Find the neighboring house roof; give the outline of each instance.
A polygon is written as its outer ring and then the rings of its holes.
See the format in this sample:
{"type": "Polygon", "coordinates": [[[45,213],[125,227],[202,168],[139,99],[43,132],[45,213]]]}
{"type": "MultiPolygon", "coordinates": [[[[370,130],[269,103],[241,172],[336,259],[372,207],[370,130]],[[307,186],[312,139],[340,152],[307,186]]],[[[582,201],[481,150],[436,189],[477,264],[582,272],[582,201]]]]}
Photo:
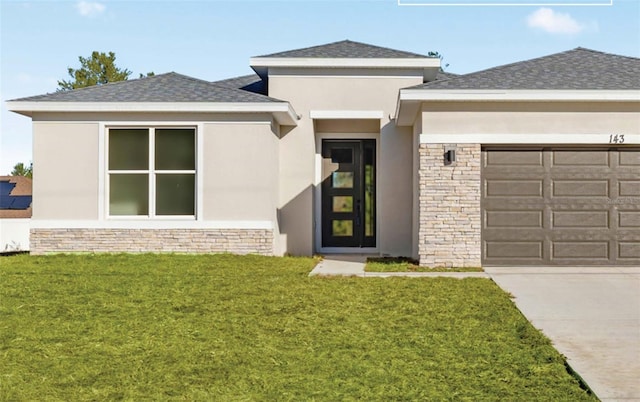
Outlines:
{"type": "Polygon", "coordinates": [[[286,51],[269,54],[257,57],[266,58],[430,58],[429,56],[377,46],[349,40],[344,40],[327,44],[286,51]]]}
{"type": "Polygon", "coordinates": [[[532,90],[635,90],[640,89],[640,59],[601,52],[579,47],[575,49],[542,57],[496,67],[481,71],[459,76],[446,80],[437,80],[414,87],[410,89],[441,89],[454,90],[477,89],[532,90]]]}
{"type": "Polygon", "coordinates": [[[260,94],[267,95],[268,92],[266,82],[260,78],[257,74],[248,74],[250,75],[241,76],[215,81],[213,83],[221,86],[238,89],[260,94]]]}
{"type": "Polygon", "coordinates": [[[283,102],[274,98],[213,83],[179,74],[174,72],[170,73],[94,86],[68,91],[64,91],[11,100],[17,102],[146,102],[222,102],[226,103],[263,102],[283,102]]]}
{"type": "Polygon", "coordinates": [[[0,176],[0,218],[30,218],[32,213],[31,209],[32,199],[32,181],[28,178],[20,176],[0,176]]]}

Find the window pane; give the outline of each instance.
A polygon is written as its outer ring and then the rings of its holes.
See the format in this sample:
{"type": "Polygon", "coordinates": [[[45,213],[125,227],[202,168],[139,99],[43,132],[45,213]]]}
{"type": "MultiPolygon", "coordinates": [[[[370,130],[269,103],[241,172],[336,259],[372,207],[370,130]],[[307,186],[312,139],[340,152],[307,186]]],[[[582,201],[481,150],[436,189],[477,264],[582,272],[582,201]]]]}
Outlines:
{"type": "Polygon", "coordinates": [[[374,190],[375,186],[374,155],[373,148],[365,148],[364,152],[365,174],[364,180],[365,188],[365,231],[365,237],[373,237],[375,234],[375,197],[374,190]]]}
{"type": "Polygon", "coordinates": [[[158,174],[156,177],[156,215],[195,215],[195,174],[158,174]]]}
{"type": "Polygon", "coordinates": [[[155,134],[155,169],[162,170],[195,170],[195,129],[156,129],[155,134]]]}
{"type": "Polygon", "coordinates": [[[353,188],[353,184],[354,178],[353,172],[332,172],[332,188],[353,188]]]}
{"type": "Polygon", "coordinates": [[[353,236],[353,220],[332,220],[332,235],[335,237],[348,237],[353,236]]]}
{"type": "Polygon", "coordinates": [[[353,212],[353,196],[333,196],[333,205],[332,212],[353,212]]]}
{"type": "Polygon", "coordinates": [[[149,140],[148,129],[109,129],[109,170],[145,170],[149,169],[149,140]]]}
{"type": "Polygon", "coordinates": [[[110,177],[110,208],[110,215],[148,215],[149,194],[148,185],[148,174],[112,174],[110,177]]]}

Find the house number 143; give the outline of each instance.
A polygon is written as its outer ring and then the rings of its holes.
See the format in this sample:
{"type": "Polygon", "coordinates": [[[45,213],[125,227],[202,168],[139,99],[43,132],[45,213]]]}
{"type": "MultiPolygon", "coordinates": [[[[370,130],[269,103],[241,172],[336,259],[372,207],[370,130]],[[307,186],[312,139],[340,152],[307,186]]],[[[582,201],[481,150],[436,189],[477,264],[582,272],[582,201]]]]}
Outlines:
{"type": "Polygon", "coordinates": [[[609,136],[609,143],[613,143],[620,144],[624,143],[624,136],[623,134],[619,135],[613,135],[613,134],[609,136]]]}

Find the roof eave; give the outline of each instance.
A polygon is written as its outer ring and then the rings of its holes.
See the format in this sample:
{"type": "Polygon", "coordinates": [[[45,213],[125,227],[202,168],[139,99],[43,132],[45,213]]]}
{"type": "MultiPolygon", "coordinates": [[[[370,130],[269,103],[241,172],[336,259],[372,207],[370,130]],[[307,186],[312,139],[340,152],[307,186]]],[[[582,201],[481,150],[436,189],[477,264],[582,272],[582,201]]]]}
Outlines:
{"type": "Polygon", "coordinates": [[[606,102],[640,102],[640,90],[448,90],[426,89],[401,89],[396,107],[396,126],[410,126],[414,124],[421,103],[429,101],[496,102],[504,101],[515,102],[570,102],[591,102],[595,101],[606,102]]]}
{"type": "Polygon", "coordinates": [[[268,75],[268,68],[275,67],[310,68],[372,68],[379,69],[418,68],[424,70],[425,82],[434,79],[440,69],[441,64],[439,58],[328,58],[300,57],[289,58],[281,57],[274,58],[270,57],[255,57],[250,59],[250,66],[260,77],[264,78],[268,75]]]}
{"type": "Polygon", "coordinates": [[[413,68],[440,68],[440,59],[436,58],[338,58],[318,58],[310,57],[280,58],[254,57],[250,59],[250,66],[255,67],[361,67],[384,68],[392,67],[413,68]]]}
{"type": "Polygon", "coordinates": [[[6,105],[9,111],[31,117],[34,112],[184,112],[207,113],[271,113],[281,125],[297,125],[297,115],[288,102],[66,102],[36,101],[7,101],[6,105]]]}
{"type": "Polygon", "coordinates": [[[400,92],[399,101],[519,101],[640,101],[640,90],[535,90],[457,90],[423,89],[418,88],[414,89],[402,89],[400,92]]]}
{"type": "Polygon", "coordinates": [[[395,122],[396,126],[412,126],[415,122],[419,109],[420,109],[421,101],[417,100],[402,100],[400,94],[396,105],[395,118],[395,122]]]}

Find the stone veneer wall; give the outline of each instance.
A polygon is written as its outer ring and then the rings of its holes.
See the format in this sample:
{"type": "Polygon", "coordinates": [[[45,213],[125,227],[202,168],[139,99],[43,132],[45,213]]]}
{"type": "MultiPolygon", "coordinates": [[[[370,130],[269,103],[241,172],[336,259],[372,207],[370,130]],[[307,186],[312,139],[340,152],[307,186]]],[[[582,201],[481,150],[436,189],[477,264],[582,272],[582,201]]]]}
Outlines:
{"type": "Polygon", "coordinates": [[[419,153],[420,162],[419,175],[419,244],[418,248],[420,265],[432,267],[481,267],[481,148],[480,144],[420,144],[419,153]],[[444,152],[449,149],[456,149],[456,162],[450,165],[444,165],[444,152]]]}
{"type": "Polygon", "coordinates": [[[207,253],[229,252],[239,254],[250,254],[273,255],[273,231],[265,229],[31,229],[30,237],[31,249],[31,254],[90,252],[123,252],[130,253],[153,252],[207,253]]]}

